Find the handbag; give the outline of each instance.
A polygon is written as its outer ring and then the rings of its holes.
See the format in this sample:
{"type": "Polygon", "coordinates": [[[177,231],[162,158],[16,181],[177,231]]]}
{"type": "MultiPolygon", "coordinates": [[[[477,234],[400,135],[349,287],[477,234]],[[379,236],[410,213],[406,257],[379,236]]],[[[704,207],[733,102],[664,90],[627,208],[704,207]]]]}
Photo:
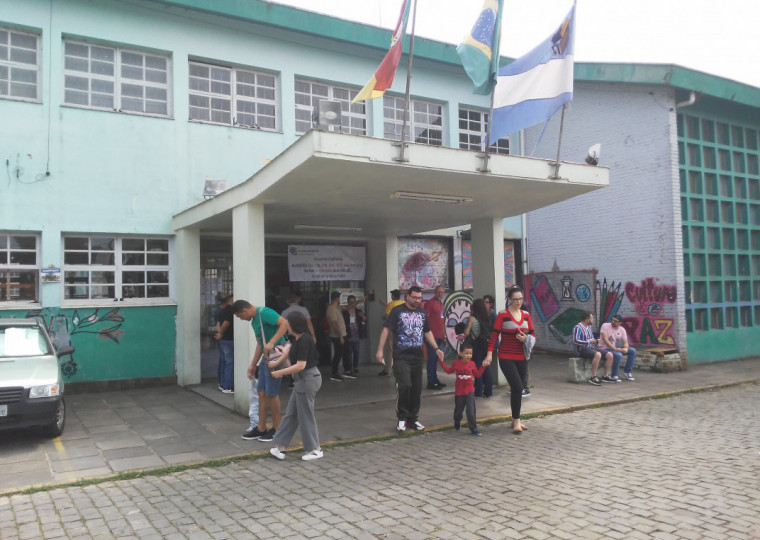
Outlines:
{"type": "MultiPolygon", "coordinates": [[[[285,343],[278,344],[272,349],[268,355],[261,355],[267,362],[266,367],[272,371],[276,371],[290,366],[290,361],[289,359],[279,364],[276,368],[272,369],[268,368],[268,361],[279,360],[285,353],[289,351],[291,346],[290,342],[286,341],[285,343]]],[[[261,314],[259,312],[259,319],[261,330],[262,342],[266,343],[266,336],[264,330],[261,314]]],[[[263,350],[263,343],[262,348],[263,350]]]]}

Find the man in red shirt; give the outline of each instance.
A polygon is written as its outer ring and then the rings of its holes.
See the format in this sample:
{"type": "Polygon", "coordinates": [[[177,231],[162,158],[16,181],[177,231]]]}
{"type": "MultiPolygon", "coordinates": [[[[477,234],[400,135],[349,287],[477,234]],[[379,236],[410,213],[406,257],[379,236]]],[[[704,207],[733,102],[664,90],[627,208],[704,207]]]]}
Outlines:
{"type": "MultiPolygon", "coordinates": [[[[432,333],[439,348],[443,347],[445,336],[445,330],[444,307],[443,300],[445,292],[443,287],[439,285],[435,288],[433,297],[424,303],[423,309],[427,315],[428,322],[432,333]]],[[[426,342],[427,354],[427,389],[439,390],[445,387],[445,384],[440,382],[437,375],[437,356],[435,348],[426,342]]]]}

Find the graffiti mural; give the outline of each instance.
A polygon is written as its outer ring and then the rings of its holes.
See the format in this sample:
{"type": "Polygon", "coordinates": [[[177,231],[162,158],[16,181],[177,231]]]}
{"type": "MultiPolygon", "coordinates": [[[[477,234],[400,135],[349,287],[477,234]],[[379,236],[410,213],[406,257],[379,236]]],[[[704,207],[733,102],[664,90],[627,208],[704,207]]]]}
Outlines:
{"type": "Polygon", "coordinates": [[[533,316],[537,340],[541,348],[560,350],[569,350],[572,339],[572,328],[579,322],[584,311],[589,311],[595,315],[594,331],[598,332],[603,323],[611,321],[613,315],[620,314],[623,318],[623,324],[632,345],[672,346],[676,344],[675,333],[675,305],[677,298],[676,285],[660,284],[657,278],[649,277],[638,282],[613,280],[607,278],[597,279],[595,270],[536,273],[526,276],[526,286],[525,297],[530,299],[529,310],[533,316]]]}
{"type": "Polygon", "coordinates": [[[567,272],[551,272],[532,274],[526,277],[524,296],[530,299],[528,310],[532,313],[537,341],[542,349],[567,350],[572,340],[572,328],[580,321],[583,311],[594,311],[594,303],[593,286],[596,282],[596,273],[592,271],[571,271],[567,272]]]}
{"type": "MultiPolygon", "coordinates": [[[[515,283],[515,242],[511,240],[504,240],[504,267],[505,287],[509,287],[515,283]]],[[[467,289],[471,290],[473,288],[472,273],[472,247],[471,240],[462,240],[462,265],[463,289],[467,289]]]]}
{"type": "Polygon", "coordinates": [[[447,288],[449,283],[450,240],[446,239],[432,238],[418,238],[399,238],[398,243],[399,288],[405,290],[414,285],[418,286],[424,289],[433,289],[439,285],[447,288]]]}
{"type": "MultiPolygon", "coordinates": [[[[79,310],[74,310],[70,317],[62,313],[52,313],[48,310],[31,310],[26,313],[26,318],[38,318],[44,325],[57,349],[71,345],[71,336],[75,334],[94,334],[102,340],[110,340],[118,344],[124,332],[120,329],[124,321],[123,315],[119,312],[119,308],[109,310],[102,315],[96,307],[93,311],[84,315],[80,315],[79,310]]],[[[77,373],[78,367],[72,352],[61,365],[62,374],[68,380],[77,373]]]]}
{"type": "Polygon", "coordinates": [[[675,285],[659,285],[655,278],[649,277],[637,284],[633,282],[627,282],[624,289],[626,299],[632,306],[631,314],[622,313],[624,319],[623,323],[633,344],[667,345],[675,345],[676,341],[673,334],[675,319],[668,313],[670,305],[676,304],[677,296],[677,289],[675,285]]]}
{"type": "Polygon", "coordinates": [[[456,330],[462,330],[462,322],[465,326],[471,314],[472,295],[465,291],[454,291],[447,296],[444,300],[444,310],[445,324],[446,344],[444,348],[444,352],[447,357],[450,357],[458,355],[460,345],[464,339],[464,335],[456,330]]]}

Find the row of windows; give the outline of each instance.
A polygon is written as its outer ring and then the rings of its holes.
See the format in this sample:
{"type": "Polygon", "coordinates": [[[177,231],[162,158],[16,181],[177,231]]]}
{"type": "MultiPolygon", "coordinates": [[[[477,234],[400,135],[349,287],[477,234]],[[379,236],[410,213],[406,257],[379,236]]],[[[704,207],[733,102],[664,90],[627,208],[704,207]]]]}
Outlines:
{"type": "MultiPolygon", "coordinates": [[[[63,237],[63,259],[62,276],[64,300],[87,300],[170,299],[169,279],[171,267],[170,242],[167,237],[155,237],[67,235],[63,237]]],[[[0,232],[0,302],[38,302],[40,277],[39,235],[0,232]]]]}
{"type": "MultiPolygon", "coordinates": [[[[171,117],[171,61],[169,56],[117,47],[91,44],[64,39],[64,104],[77,107],[165,117],[171,117]]],[[[275,74],[249,69],[189,61],[189,120],[273,131],[280,130],[278,114],[278,79],[275,74]]],[[[40,59],[38,35],[0,28],[0,97],[39,101],[40,59]]],[[[320,100],[337,101],[342,109],[340,131],[365,136],[368,132],[368,115],[365,103],[350,104],[359,89],[300,79],[295,79],[296,134],[303,134],[312,127],[314,110],[320,100]]],[[[412,100],[406,135],[416,142],[439,146],[443,145],[444,131],[443,105],[421,100],[412,100]]],[[[479,149],[486,136],[487,113],[479,110],[459,108],[459,148],[479,149]]],[[[404,98],[385,96],[383,100],[384,120],[384,138],[400,139],[403,122],[404,98]]],[[[491,147],[498,153],[509,154],[509,140],[502,140],[491,147]]]]}

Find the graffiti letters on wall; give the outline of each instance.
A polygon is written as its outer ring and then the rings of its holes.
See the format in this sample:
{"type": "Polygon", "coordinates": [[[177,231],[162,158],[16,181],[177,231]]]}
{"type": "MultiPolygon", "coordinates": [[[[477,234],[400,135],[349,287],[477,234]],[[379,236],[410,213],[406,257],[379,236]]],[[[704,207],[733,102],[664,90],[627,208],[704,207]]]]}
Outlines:
{"type": "Polygon", "coordinates": [[[672,307],[675,303],[677,298],[677,289],[675,285],[659,285],[655,278],[649,277],[639,283],[627,282],[625,286],[625,297],[632,307],[629,313],[622,313],[624,320],[624,324],[631,340],[637,344],[666,345],[675,345],[673,330],[674,322],[672,307]]]}

